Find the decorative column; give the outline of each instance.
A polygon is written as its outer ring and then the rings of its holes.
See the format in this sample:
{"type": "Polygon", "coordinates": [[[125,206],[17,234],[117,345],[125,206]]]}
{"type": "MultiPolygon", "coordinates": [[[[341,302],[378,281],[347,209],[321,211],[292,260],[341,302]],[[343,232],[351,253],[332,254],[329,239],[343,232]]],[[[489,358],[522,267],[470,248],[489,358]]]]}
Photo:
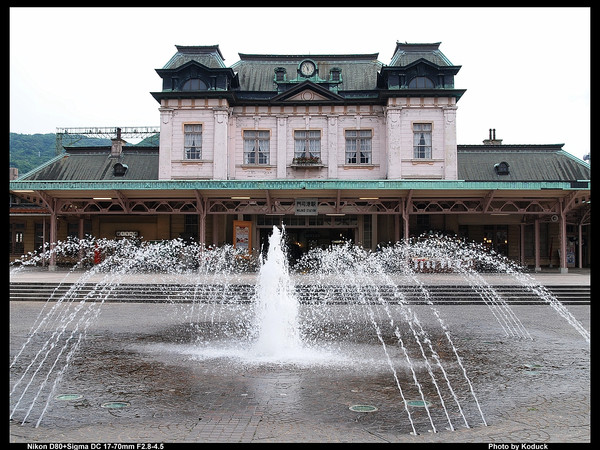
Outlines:
{"type": "Polygon", "coordinates": [[[278,179],[285,179],[287,175],[287,141],[286,137],[287,131],[287,116],[281,115],[283,116],[277,116],[277,146],[276,150],[277,158],[277,167],[276,171],[278,179]]]}
{"type": "Polygon", "coordinates": [[[236,153],[236,140],[241,137],[241,131],[237,125],[237,116],[233,112],[232,108],[232,113],[229,119],[229,131],[228,148],[232,150],[229,152],[227,157],[228,173],[228,179],[235,179],[236,177],[235,159],[236,153]]]}
{"type": "Polygon", "coordinates": [[[457,108],[456,105],[449,105],[444,107],[443,106],[444,126],[444,160],[445,158],[444,167],[444,179],[454,180],[458,179],[457,160],[456,116],[456,112],[457,108]]]}
{"type": "MultiPolygon", "coordinates": [[[[338,122],[338,116],[328,116],[328,126],[327,130],[328,138],[327,137],[328,145],[327,154],[328,176],[331,179],[336,179],[338,176],[338,146],[337,142],[338,138],[337,126],[338,122]]],[[[322,155],[322,161],[324,156],[322,155]]]]}
{"type": "Polygon", "coordinates": [[[227,108],[213,108],[214,118],[214,133],[213,156],[213,179],[226,180],[228,177],[228,126],[228,117],[229,117],[227,108]]]}
{"type": "Polygon", "coordinates": [[[568,273],[567,262],[567,257],[566,252],[567,248],[566,215],[564,211],[564,203],[562,197],[560,200],[561,211],[559,220],[560,246],[560,252],[559,273],[568,273]]]}
{"type": "Polygon", "coordinates": [[[161,120],[160,126],[159,149],[159,169],[158,178],[167,180],[171,179],[171,162],[172,140],[172,118],[175,113],[173,109],[161,107],[159,108],[161,120]]]}
{"type": "Polygon", "coordinates": [[[388,106],[386,110],[386,133],[387,149],[386,153],[387,159],[387,179],[402,179],[401,136],[401,117],[402,107],[388,106]]]}

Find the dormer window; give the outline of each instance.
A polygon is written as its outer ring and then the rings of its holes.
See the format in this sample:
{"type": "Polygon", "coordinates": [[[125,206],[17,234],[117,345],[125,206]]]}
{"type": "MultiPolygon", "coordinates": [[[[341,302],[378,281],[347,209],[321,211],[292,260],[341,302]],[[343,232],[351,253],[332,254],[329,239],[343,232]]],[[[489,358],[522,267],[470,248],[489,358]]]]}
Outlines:
{"type": "Polygon", "coordinates": [[[410,80],[408,87],[410,89],[434,88],[435,86],[433,82],[430,78],[422,76],[417,76],[410,80]]]}
{"type": "Polygon", "coordinates": [[[128,169],[128,166],[119,162],[113,165],[113,175],[121,177],[125,175],[128,169]]]}
{"type": "Polygon", "coordinates": [[[197,91],[208,90],[208,85],[202,80],[198,78],[191,78],[186,81],[183,85],[181,89],[183,91],[197,91]]]}
{"type": "Polygon", "coordinates": [[[504,161],[494,165],[494,169],[497,175],[509,175],[509,164],[504,161]]]}
{"type": "Polygon", "coordinates": [[[279,67],[275,69],[275,81],[277,82],[281,82],[285,81],[286,69],[282,67],[279,67]]]}
{"type": "Polygon", "coordinates": [[[341,80],[341,69],[340,69],[336,67],[330,70],[330,80],[336,82],[342,81],[341,80]]]}

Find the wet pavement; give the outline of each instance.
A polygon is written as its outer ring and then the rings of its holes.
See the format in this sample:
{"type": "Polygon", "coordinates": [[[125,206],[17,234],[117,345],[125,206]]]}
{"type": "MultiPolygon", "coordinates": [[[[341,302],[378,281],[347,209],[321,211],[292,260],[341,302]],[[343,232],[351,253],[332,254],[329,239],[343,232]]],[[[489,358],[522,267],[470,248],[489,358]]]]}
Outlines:
{"type": "MultiPolygon", "coordinates": [[[[420,351],[400,310],[376,311],[374,322],[362,322],[351,306],[337,306],[316,316],[309,305],[301,309],[302,320],[323,321],[317,335],[327,337],[307,355],[274,360],[255,355],[242,338],[245,330],[235,322],[239,311],[212,309],[197,315],[195,304],[137,303],[86,304],[86,320],[65,322],[66,336],[83,336],[55,388],[32,403],[37,387],[45,382],[41,370],[15,408],[21,390],[29,378],[19,379],[39,351],[58,328],[41,326],[25,347],[31,329],[53,306],[41,302],[11,301],[10,306],[10,361],[23,349],[11,370],[11,389],[20,381],[11,399],[10,442],[45,443],[121,443],[121,450],[129,443],[234,442],[296,442],[435,443],[439,442],[514,443],[590,442],[590,345],[570,323],[547,304],[511,306],[512,311],[527,332],[525,336],[508,336],[491,308],[483,305],[439,305],[434,312],[426,305],[412,307],[435,350],[425,352],[440,357],[440,364],[431,366],[418,356],[420,351]],[[373,412],[356,412],[350,409],[354,405],[374,406],[373,412]],[[441,327],[438,317],[442,318],[446,331],[441,327]]],[[[590,330],[590,306],[569,305],[567,309],[586,330],[590,330]]],[[[59,362],[54,373],[66,366],[59,362]]],[[[77,308],[78,304],[57,308],[77,308]]]]}

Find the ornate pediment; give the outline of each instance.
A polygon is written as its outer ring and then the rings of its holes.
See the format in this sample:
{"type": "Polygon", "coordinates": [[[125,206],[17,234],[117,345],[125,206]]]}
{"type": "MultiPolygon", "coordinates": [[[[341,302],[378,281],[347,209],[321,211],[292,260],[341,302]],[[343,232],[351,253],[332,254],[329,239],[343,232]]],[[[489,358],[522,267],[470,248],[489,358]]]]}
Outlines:
{"type": "Polygon", "coordinates": [[[330,100],[330,99],[318,93],[311,89],[306,89],[301,92],[295,95],[288,98],[287,101],[317,101],[330,100]]]}
{"type": "Polygon", "coordinates": [[[310,81],[305,81],[305,82],[295,85],[273,98],[271,102],[281,102],[285,103],[290,102],[296,103],[309,102],[336,102],[343,101],[343,97],[317,84],[310,81]]]}

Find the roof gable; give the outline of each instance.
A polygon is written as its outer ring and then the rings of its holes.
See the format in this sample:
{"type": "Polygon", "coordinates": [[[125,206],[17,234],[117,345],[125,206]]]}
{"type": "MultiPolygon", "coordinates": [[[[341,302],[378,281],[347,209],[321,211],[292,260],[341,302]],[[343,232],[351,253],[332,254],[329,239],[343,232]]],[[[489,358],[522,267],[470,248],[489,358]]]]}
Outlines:
{"type": "Polygon", "coordinates": [[[272,102],[317,102],[340,102],[344,100],[342,97],[310,81],[305,81],[294,86],[282,93],[276,96],[272,100],[272,102]]]}

